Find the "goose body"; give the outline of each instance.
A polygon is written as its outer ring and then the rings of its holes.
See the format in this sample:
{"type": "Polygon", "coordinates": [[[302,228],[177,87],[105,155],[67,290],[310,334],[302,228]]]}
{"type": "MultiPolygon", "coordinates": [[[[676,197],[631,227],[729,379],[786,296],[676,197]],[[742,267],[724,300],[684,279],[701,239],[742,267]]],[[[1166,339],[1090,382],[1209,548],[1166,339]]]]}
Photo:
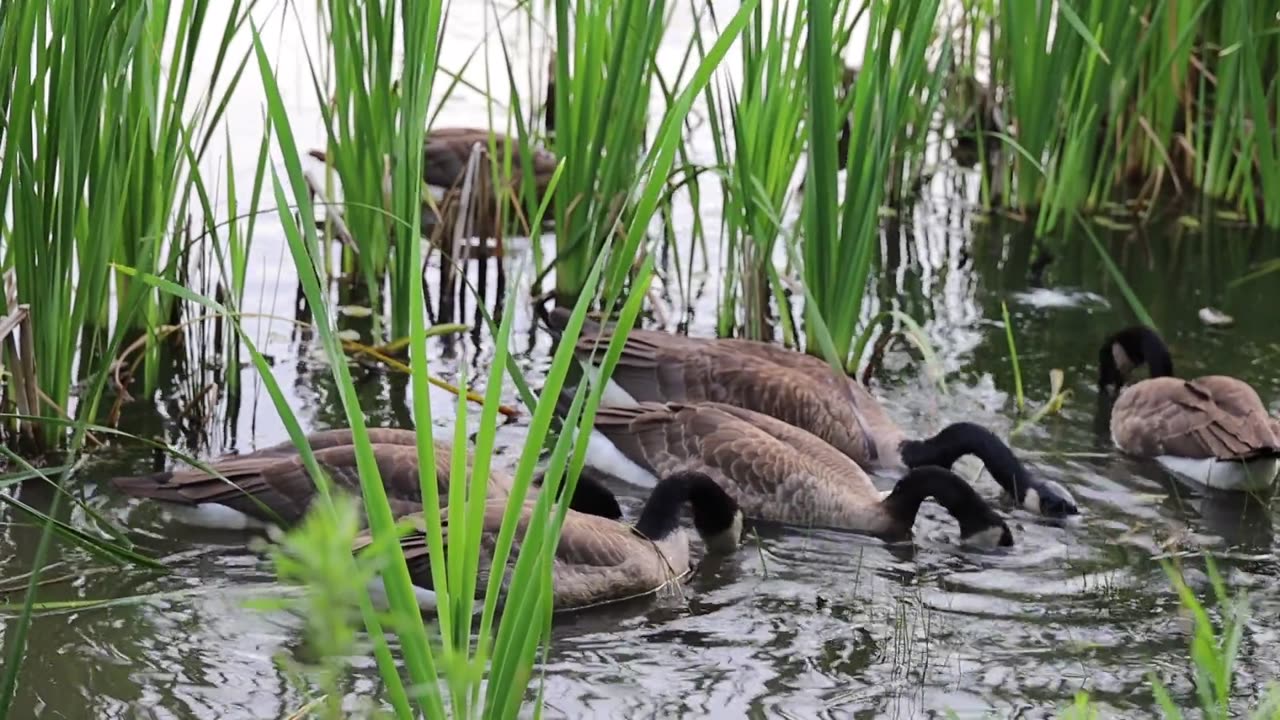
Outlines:
{"type": "MultiPolygon", "coordinates": [[[[509,184],[516,192],[522,191],[524,167],[521,144],[514,138],[486,128],[470,127],[442,127],[429,129],[424,140],[422,159],[422,179],[437,207],[433,208],[424,202],[422,221],[424,232],[432,232],[432,228],[450,228],[462,197],[468,165],[474,148],[478,145],[482,153],[476,182],[490,175],[490,135],[493,135],[493,150],[501,172],[509,150],[511,157],[509,184]]],[[[545,148],[534,147],[529,158],[538,202],[544,197],[558,164],[556,156],[545,148]]],[[[476,233],[481,237],[494,237],[497,230],[498,208],[497,201],[491,198],[486,207],[474,209],[477,224],[476,233]]],[[[390,158],[386,158],[383,193],[389,197],[391,190],[390,158]]],[[[327,162],[327,152],[313,148],[307,154],[322,162],[327,162]]],[[[510,192],[503,190],[501,196],[508,196],[510,192]]]]}
{"type": "Polygon", "coordinates": [[[1168,472],[1188,482],[1218,490],[1235,491],[1255,491],[1271,487],[1280,468],[1280,441],[1276,426],[1255,390],[1249,384],[1231,376],[1211,375],[1188,379],[1174,377],[1171,357],[1163,341],[1153,329],[1137,325],[1110,336],[1100,350],[1100,391],[1117,391],[1108,423],[1113,444],[1127,455],[1152,460],[1168,472]],[[1151,377],[1124,386],[1125,375],[1143,363],[1149,366],[1151,377]]]}
{"type": "Polygon", "coordinates": [[[977,543],[1012,545],[1012,536],[1004,522],[961,477],[939,467],[914,468],[888,493],[880,493],[859,465],[811,433],[761,413],[722,403],[664,403],[642,402],[632,406],[602,406],[597,413],[594,432],[588,440],[587,464],[628,481],[652,484],[656,478],[673,472],[690,471],[707,475],[727,491],[749,519],[851,530],[893,539],[910,537],[919,504],[931,495],[959,521],[963,538],[977,543]]]}
{"type": "MultiPolygon", "coordinates": [[[[193,526],[217,529],[242,530],[278,525],[288,526],[300,521],[318,491],[291,440],[246,454],[226,456],[207,464],[214,472],[191,468],[111,479],[113,486],[130,496],[161,502],[177,520],[193,526]]],[[[411,430],[388,428],[367,429],[374,457],[393,513],[398,516],[418,511],[423,507],[415,433],[411,430]]],[[[307,437],[317,463],[339,488],[360,498],[360,479],[352,433],[348,427],[311,433],[307,437]]],[[[613,517],[621,516],[615,500],[609,491],[586,480],[580,481],[572,504],[613,517]]],[[[445,495],[450,484],[452,445],[437,439],[434,451],[438,493],[445,495]]],[[[488,497],[506,499],[512,484],[511,476],[491,467],[487,484],[488,497]]],[[[473,469],[473,458],[467,453],[468,474],[473,469]]]]}
{"type": "MultiPolygon", "coordinates": [[[[871,393],[853,378],[835,371],[821,359],[769,343],[740,339],[698,338],[636,328],[629,332],[620,357],[605,387],[602,402],[617,406],[635,406],[642,402],[721,403],[763,414],[815,435],[867,471],[899,476],[909,468],[933,464],[949,468],[963,455],[976,454],[1009,497],[1032,512],[1054,517],[1078,514],[1078,507],[1068,491],[1057,483],[1032,476],[1003,442],[987,429],[973,423],[954,423],[933,437],[913,440],[895,423],[871,393]]],[[[588,377],[599,379],[599,366],[614,335],[611,328],[588,322],[581,334],[574,350],[588,377]]],[[[550,312],[546,320],[554,333],[563,330],[570,312],[558,307],[550,312]]]]}
{"type": "MultiPolygon", "coordinates": [[[[742,513],[729,495],[707,476],[694,473],[674,473],[655,486],[635,526],[617,520],[568,509],[556,548],[552,574],[554,608],[560,610],[585,607],[648,595],[679,581],[691,571],[689,539],[679,522],[680,510],[687,503],[692,511],[695,528],[709,552],[726,553],[738,547],[742,528],[742,513]]],[[[433,588],[424,517],[420,513],[407,516],[414,528],[400,540],[420,608],[434,610],[437,602],[433,588]]],[[[489,499],[485,508],[477,588],[487,585],[497,538],[507,504],[504,500],[489,499]]],[[[532,516],[533,502],[526,501],[520,514],[510,557],[516,557],[532,516]]],[[[359,551],[371,544],[371,535],[366,531],[357,538],[354,550],[359,551]]],[[[442,512],[442,526],[447,529],[448,512],[442,512]]],[[[509,576],[503,582],[504,597],[509,576]]]]}

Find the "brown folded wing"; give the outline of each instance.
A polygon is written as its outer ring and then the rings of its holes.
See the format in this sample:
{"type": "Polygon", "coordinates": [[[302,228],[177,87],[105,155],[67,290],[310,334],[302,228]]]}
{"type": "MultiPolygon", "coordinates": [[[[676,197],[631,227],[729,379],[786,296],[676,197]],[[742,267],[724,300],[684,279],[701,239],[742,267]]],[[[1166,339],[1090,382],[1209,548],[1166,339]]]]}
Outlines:
{"type": "MultiPolygon", "coordinates": [[[[753,410],[812,432],[864,467],[882,462],[885,450],[877,446],[873,433],[887,435],[893,448],[901,435],[868,392],[850,378],[842,382],[823,361],[780,349],[766,350],[761,342],[697,339],[665,333],[639,330],[629,334],[611,379],[639,402],[717,402],[753,410]],[[790,356],[791,365],[775,362],[777,356],[790,356]],[[880,425],[874,429],[869,418],[880,425]]],[[[583,333],[575,349],[585,362],[594,352],[599,363],[614,333],[606,327],[598,333],[583,333]]]]}
{"type": "Polygon", "coordinates": [[[1227,376],[1206,376],[1190,380],[1167,377],[1154,378],[1137,383],[1124,390],[1112,408],[1111,430],[1116,443],[1124,452],[1145,457],[1168,455],[1191,458],[1248,459],[1280,452],[1280,442],[1273,423],[1256,392],[1246,383],[1227,376]]]}
{"type": "Polygon", "coordinates": [[[643,403],[636,407],[604,407],[598,412],[595,426],[629,459],[661,477],[686,469],[706,473],[731,494],[748,517],[781,522],[825,525],[875,531],[882,527],[878,492],[858,465],[808,432],[750,410],[721,404],[643,403]]]}

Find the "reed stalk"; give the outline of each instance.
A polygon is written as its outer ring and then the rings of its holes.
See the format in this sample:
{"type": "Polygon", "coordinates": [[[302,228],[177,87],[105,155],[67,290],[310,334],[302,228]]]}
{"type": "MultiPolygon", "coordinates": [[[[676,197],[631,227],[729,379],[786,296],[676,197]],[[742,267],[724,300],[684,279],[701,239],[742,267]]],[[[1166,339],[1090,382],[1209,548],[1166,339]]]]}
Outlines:
{"type": "MultiPolygon", "coordinates": [[[[871,261],[878,244],[880,209],[888,187],[910,186],[911,180],[893,176],[894,153],[914,142],[910,124],[931,116],[937,103],[938,74],[924,62],[939,7],[938,0],[899,2],[871,0],[868,37],[857,80],[852,88],[844,192],[840,198],[837,183],[838,114],[833,69],[833,4],[827,0],[809,2],[807,51],[809,108],[809,156],[803,205],[804,237],[801,243],[804,285],[814,301],[804,303],[809,325],[819,315],[829,332],[837,360],[848,369],[856,369],[855,343],[871,261]]],[[[944,40],[942,56],[949,57],[949,42],[944,40]]]]}

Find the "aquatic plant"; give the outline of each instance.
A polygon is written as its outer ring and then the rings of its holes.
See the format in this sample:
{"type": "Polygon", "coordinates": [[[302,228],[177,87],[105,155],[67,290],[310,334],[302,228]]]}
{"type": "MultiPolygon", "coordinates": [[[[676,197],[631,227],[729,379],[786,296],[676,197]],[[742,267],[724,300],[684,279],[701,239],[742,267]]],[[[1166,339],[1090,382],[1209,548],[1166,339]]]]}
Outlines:
{"type": "MultiPolygon", "coordinates": [[[[553,203],[556,232],[555,286],[558,297],[571,300],[579,295],[595,259],[610,238],[619,239],[635,221],[634,196],[642,163],[650,146],[648,118],[657,63],[655,57],[668,23],[666,0],[554,0],[555,49],[553,70],[555,125],[551,148],[564,162],[563,175],[553,203]]],[[[619,253],[616,262],[630,265],[635,256],[619,253]]]]}
{"type": "MultiPolygon", "coordinates": [[[[443,716],[446,700],[454,716],[513,714],[524,701],[538,646],[548,641],[551,556],[567,503],[552,506],[560,482],[574,484],[585,460],[585,445],[573,446],[570,433],[557,437],[532,519],[514,558],[510,559],[517,514],[528,491],[572,359],[573,343],[599,286],[607,288],[603,304],[612,305],[621,283],[604,284],[608,252],[597,255],[539,398],[533,405],[527,441],[514,473],[514,485],[495,553],[494,566],[502,567],[513,559],[508,599],[498,616],[499,585],[507,573],[493,572],[483,594],[483,609],[474,634],[472,607],[478,598],[477,571],[485,482],[495,440],[499,402],[510,363],[509,342],[517,293],[507,293],[495,341],[470,476],[466,473],[467,400],[460,395],[455,416],[454,471],[448,499],[449,527],[441,528],[439,499],[435,492],[433,430],[429,422],[417,426],[419,466],[428,469],[422,478],[433,583],[440,604],[435,620],[440,646],[434,649],[412,591],[395,523],[369,445],[364,418],[335,327],[331,303],[323,289],[320,261],[323,249],[316,226],[281,213],[287,242],[356,442],[362,496],[391,615],[385,620],[374,613],[366,595],[356,593],[359,613],[374,644],[374,653],[396,714],[407,718],[414,707],[433,717],[443,716]],[[400,640],[401,662],[410,683],[403,683],[382,629],[393,629],[400,640]]],[[[284,175],[272,167],[272,187],[278,208],[298,206],[303,219],[313,211],[292,128],[269,61],[255,28],[254,47],[267,95],[267,111],[284,165],[284,175]]],[[[237,330],[322,495],[313,512],[329,514],[325,525],[342,526],[330,489],[306,443],[302,430],[260,354],[242,330],[237,330]]],[[[410,283],[407,299],[413,416],[431,418],[421,283],[410,283]]],[[[664,118],[659,136],[669,139],[751,13],[752,2],[741,8],[664,118]]],[[[421,124],[405,116],[397,121],[390,162],[403,175],[392,185],[408,189],[420,171],[421,124]]],[[[643,225],[653,212],[672,154],[658,152],[655,170],[641,186],[635,221],[643,225]]],[[[641,263],[634,292],[621,310],[622,327],[628,329],[638,315],[654,263],[651,256],[641,263]]],[[[588,428],[604,387],[596,384],[587,396],[580,389],[566,422],[588,428]]],[[[417,196],[406,191],[396,196],[390,219],[398,228],[418,229],[417,196]]],[[[227,308],[158,277],[147,279],[160,287],[219,313],[227,308]]],[[[406,72],[403,85],[420,100],[428,95],[431,78],[406,72]]],[[[410,242],[405,262],[421,268],[420,246],[410,242]]],[[[621,351],[625,330],[608,350],[606,370],[621,351]]],[[[425,27],[430,19],[418,14],[412,22],[425,27]]],[[[638,238],[634,226],[627,241],[638,238]]],[[[465,380],[465,362],[457,368],[465,380]]]]}
{"type": "Polygon", "coordinates": [[[1280,189],[1277,169],[1275,68],[1280,61],[1280,35],[1276,34],[1274,13],[1259,5],[1155,0],[1123,6],[1096,0],[1072,0],[1065,2],[1004,2],[993,4],[989,18],[978,3],[968,6],[967,23],[991,22],[991,85],[1004,90],[1009,131],[999,129],[991,136],[1007,161],[1002,168],[1005,206],[1037,212],[1037,234],[1045,235],[1060,225],[1065,212],[1094,210],[1117,196],[1134,195],[1149,202],[1161,195],[1184,195],[1193,190],[1235,206],[1252,220],[1280,228],[1280,211],[1263,201],[1280,189]]]}
{"type": "MultiPolygon", "coordinates": [[[[109,270],[113,261],[173,279],[185,273],[185,223],[198,166],[248,57],[236,62],[228,47],[255,3],[236,0],[228,5],[201,0],[128,1],[86,7],[66,0],[15,0],[0,7],[0,103],[3,107],[0,154],[0,238],[6,269],[13,270],[14,294],[0,293],[0,316],[24,305],[31,316],[26,363],[11,362],[10,397],[22,398],[21,412],[48,418],[67,417],[73,410],[91,418],[94,414],[107,363],[127,336],[146,336],[144,376],[147,391],[155,388],[160,349],[151,333],[159,324],[173,321],[170,300],[109,270]],[[70,405],[77,356],[89,387],[70,405]]],[[[45,446],[54,444],[62,426],[45,423],[35,427],[35,437],[45,446]]]]}
{"type": "MultiPolygon", "coordinates": [[[[939,6],[938,0],[899,2],[876,0],[870,3],[868,38],[858,75],[852,89],[843,199],[837,194],[837,111],[833,65],[833,3],[823,0],[809,2],[806,55],[809,80],[809,148],[806,187],[803,199],[804,235],[799,244],[803,260],[803,283],[812,300],[804,303],[807,318],[819,315],[830,333],[835,356],[845,367],[856,370],[855,344],[872,257],[878,245],[880,209],[888,187],[909,186],[912,179],[891,177],[895,153],[910,142],[910,124],[931,116],[937,103],[940,75],[928,66],[925,55],[932,37],[939,6]]],[[[943,42],[943,56],[948,56],[949,43],[943,42]]]]}
{"type": "MultiPolygon", "coordinates": [[[[1215,623],[1203,603],[1189,587],[1180,568],[1168,560],[1162,560],[1161,564],[1177,593],[1180,606],[1192,621],[1189,646],[1191,670],[1194,677],[1195,695],[1201,715],[1206,718],[1223,719],[1241,716],[1241,708],[1232,706],[1233,680],[1240,645],[1248,618],[1247,597],[1243,594],[1231,595],[1211,556],[1205,555],[1206,573],[1221,620],[1215,623]]],[[[1270,682],[1258,704],[1246,717],[1256,720],[1275,718],[1280,712],[1280,683],[1270,682]]],[[[1156,674],[1152,672],[1149,676],[1155,699],[1165,718],[1182,720],[1183,713],[1156,674]]],[[[1083,718],[1098,717],[1088,698],[1087,693],[1079,692],[1072,707],[1060,713],[1062,718],[1083,718]]]]}
{"type": "MultiPolygon", "coordinates": [[[[745,338],[772,339],[769,329],[771,299],[776,301],[784,324],[790,317],[773,253],[777,240],[788,232],[784,221],[792,201],[794,172],[805,151],[805,91],[806,73],[803,32],[807,4],[775,3],[766,15],[764,8],[757,8],[741,44],[742,76],[739,88],[729,84],[723,74],[716,86],[705,91],[723,199],[722,278],[717,328],[720,335],[728,336],[741,326],[745,338]]],[[[789,328],[786,334],[794,340],[794,330],[789,328]]]]}

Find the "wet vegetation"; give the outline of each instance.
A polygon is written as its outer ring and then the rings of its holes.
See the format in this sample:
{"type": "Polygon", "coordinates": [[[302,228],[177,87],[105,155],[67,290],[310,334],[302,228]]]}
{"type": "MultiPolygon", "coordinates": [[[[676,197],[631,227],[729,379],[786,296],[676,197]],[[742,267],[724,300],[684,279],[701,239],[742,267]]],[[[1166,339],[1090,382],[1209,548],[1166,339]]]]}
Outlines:
{"type": "MultiPolygon", "coordinates": [[[[4,476],[0,478],[0,597],[4,597],[0,716],[20,716],[50,702],[30,675],[43,621],[92,624],[117,608],[163,608],[193,587],[207,581],[101,489],[109,475],[153,471],[274,440],[291,440],[319,495],[302,523],[254,541],[269,589],[235,608],[301,618],[303,645],[281,655],[291,703],[280,716],[511,717],[547,707],[559,630],[549,591],[562,522],[586,461],[585,443],[606,386],[579,380],[572,347],[590,311],[619,323],[603,365],[607,376],[633,325],[764,340],[810,353],[860,379],[920,377],[919,394],[944,399],[959,373],[962,399],[920,401],[961,413],[992,382],[1016,399],[989,417],[1067,476],[1089,461],[1054,447],[1088,416],[1070,410],[1094,380],[1097,346],[1117,317],[1052,319],[1030,298],[1061,302],[1044,269],[1087,299],[1118,298],[1118,318],[1176,330],[1180,350],[1195,351],[1178,283],[1206,282],[1211,303],[1232,307],[1252,355],[1215,354],[1266,378],[1258,393],[1273,398],[1276,339],[1244,295],[1270,292],[1280,211],[1280,18],[1266,3],[922,0],[747,0],[731,8],[699,0],[543,0],[511,6],[340,0],[301,5],[197,0],[7,0],[0,5],[0,222],[4,476]],[[421,613],[368,428],[414,428],[436,612],[421,613]],[[305,438],[319,427],[351,427],[360,493],[339,493],[305,438]],[[486,479],[501,463],[513,480],[500,534],[482,536],[486,479]],[[552,347],[523,339],[549,302],[572,308],[572,322],[552,347]],[[451,444],[449,492],[436,493],[437,439],[451,444]],[[967,313],[995,325],[990,342],[970,341],[967,313]],[[982,275],[984,291],[956,290],[954,278],[982,275]],[[508,573],[479,571],[482,545],[508,573]],[[531,520],[517,539],[517,519],[527,498],[531,520]],[[376,577],[386,592],[380,606],[368,590],[376,577]],[[351,552],[358,532],[369,530],[369,547],[351,552]]],[[[1118,545],[1092,536],[1085,560],[1045,550],[1036,562],[1061,564],[1071,588],[1117,554],[1143,549],[1134,574],[1159,570],[1167,597],[1153,611],[1190,619],[1171,669],[1167,636],[1118,661],[1142,666],[1143,698],[1104,682],[1101,710],[1081,683],[1037,690],[1033,701],[1070,718],[1139,710],[1176,718],[1193,706],[1209,717],[1280,717],[1280,689],[1263,681],[1280,660],[1241,652],[1255,623],[1274,633],[1230,578],[1278,567],[1275,546],[1185,549],[1170,537],[1118,545]]],[[[915,578],[888,623],[895,653],[932,660],[905,613],[943,611],[906,596],[931,582],[915,578]]],[[[1112,479],[1084,487],[1105,529],[1128,526],[1112,479]]],[[[958,595],[1013,603],[1014,589],[971,585],[958,595]]],[[[772,537],[743,538],[768,577],[772,537]]],[[[1089,603],[1153,587],[1085,589],[1089,603]]],[[[813,616],[857,615],[856,604],[828,607],[820,595],[813,616]]],[[[1045,612],[1081,613],[1053,590],[1045,612]]],[[[1089,678],[1090,649],[1069,648],[1089,678]]],[[[889,555],[875,574],[903,574],[889,555]]],[[[1067,544],[1039,528],[1034,542],[1067,544]]]]}

